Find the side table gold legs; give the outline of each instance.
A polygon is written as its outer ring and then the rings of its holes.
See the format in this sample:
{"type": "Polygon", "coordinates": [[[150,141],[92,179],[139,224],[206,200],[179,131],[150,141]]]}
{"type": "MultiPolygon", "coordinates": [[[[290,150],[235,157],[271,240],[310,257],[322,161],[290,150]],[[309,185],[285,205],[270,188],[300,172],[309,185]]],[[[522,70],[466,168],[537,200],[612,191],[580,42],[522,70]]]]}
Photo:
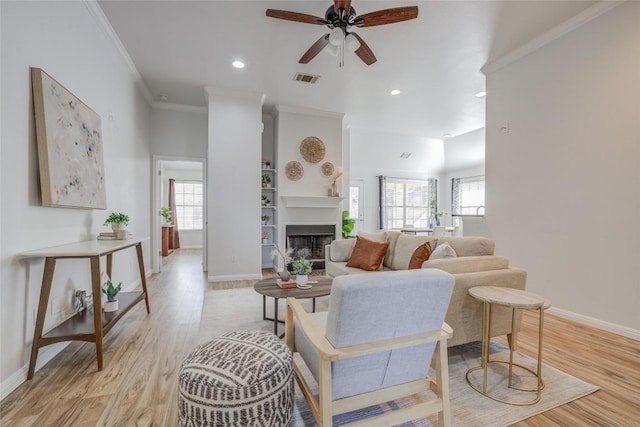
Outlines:
{"type": "MultiPolygon", "coordinates": [[[[536,309],[539,313],[539,327],[537,369],[536,371],[513,361],[513,355],[514,351],[513,346],[509,346],[509,361],[490,360],[491,303],[483,300],[482,337],[481,365],[468,370],[466,374],[466,379],[468,383],[473,389],[487,397],[499,402],[514,405],[523,406],[535,404],[540,401],[541,392],[544,388],[544,384],[542,380],[542,349],[544,308],[542,304],[536,309]],[[504,364],[508,366],[508,388],[524,392],[537,393],[533,399],[526,401],[518,401],[500,398],[494,394],[487,391],[488,379],[488,368],[490,364],[504,364]],[[538,385],[534,388],[517,387],[513,385],[513,367],[515,366],[529,372],[535,376],[538,385]],[[471,378],[471,373],[481,369],[483,370],[483,379],[481,387],[474,383],[471,378]]],[[[514,324],[516,308],[512,308],[512,337],[516,333],[514,324]]]]}

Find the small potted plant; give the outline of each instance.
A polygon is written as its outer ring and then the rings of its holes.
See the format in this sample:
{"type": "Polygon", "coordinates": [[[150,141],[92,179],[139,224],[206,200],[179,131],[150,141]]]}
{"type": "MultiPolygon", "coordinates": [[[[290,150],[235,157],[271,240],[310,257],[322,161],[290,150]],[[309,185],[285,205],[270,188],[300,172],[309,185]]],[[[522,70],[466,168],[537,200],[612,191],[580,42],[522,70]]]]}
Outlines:
{"type": "Polygon", "coordinates": [[[271,217],[270,215],[262,215],[261,218],[263,222],[264,225],[268,225],[269,221],[270,221],[271,217]]]}
{"type": "Polygon", "coordinates": [[[262,243],[267,245],[269,237],[269,233],[267,232],[263,232],[262,235],[262,243]]]}
{"type": "Polygon", "coordinates": [[[115,239],[123,240],[127,238],[127,234],[126,227],[129,222],[129,215],[117,212],[112,212],[107,218],[104,223],[105,226],[110,225],[112,229],[115,234],[115,239]]]}
{"type": "Polygon", "coordinates": [[[265,188],[269,188],[270,186],[271,181],[271,177],[267,174],[262,173],[262,179],[261,177],[262,187],[265,188]]]}
{"type": "Polygon", "coordinates": [[[265,195],[264,194],[261,196],[261,200],[262,206],[269,206],[269,205],[271,202],[269,198],[265,195]]]}
{"type": "Polygon", "coordinates": [[[104,284],[102,288],[102,292],[107,296],[107,300],[104,304],[104,312],[110,312],[117,311],[119,308],[118,300],[115,298],[121,289],[122,283],[120,283],[115,287],[111,281],[112,280],[107,280],[104,284]]]}
{"type": "Polygon", "coordinates": [[[292,261],[292,269],[296,276],[296,281],[297,285],[303,286],[307,285],[308,280],[308,276],[311,272],[313,267],[313,263],[305,258],[300,258],[292,261]]]}
{"type": "Polygon", "coordinates": [[[266,159],[263,159],[263,169],[270,169],[271,167],[271,161],[266,159]]]}
{"type": "Polygon", "coordinates": [[[161,216],[163,217],[165,224],[169,225],[170,223],[171,225],[172,212],[170,208],[168,207],[162,207],[161,210],[161,216]]]}

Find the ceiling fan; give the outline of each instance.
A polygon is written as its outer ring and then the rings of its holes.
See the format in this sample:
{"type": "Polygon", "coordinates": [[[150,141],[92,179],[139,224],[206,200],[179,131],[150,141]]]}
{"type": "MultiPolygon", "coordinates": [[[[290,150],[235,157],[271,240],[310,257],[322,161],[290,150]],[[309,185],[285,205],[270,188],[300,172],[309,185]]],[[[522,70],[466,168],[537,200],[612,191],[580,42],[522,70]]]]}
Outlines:
{"type": "Polygon", "coordinates": [[[299,63],[306,64],[328,46],[334,54],[341,53],[342,57],[340,63],[342,67],[344,60],[344,45],[351,47],[359,58],[368,65],[375,63],[377,59],[370,48],[357,34],[350,31],[351,27],[357,27],[361,28],[389,24],[417,18],[418,14],[418,6],[413,6],[392,8],[372,12],[357,16],[355,9],[351,5],[351,0],[334,0],[334,4],[327,9],[323,18],[301,13],[281,10],[267,9],[266,16],[286,20],[311,24],[327,26],[331,31],[318,39],[304,54],[300,59],[299,63]]]}

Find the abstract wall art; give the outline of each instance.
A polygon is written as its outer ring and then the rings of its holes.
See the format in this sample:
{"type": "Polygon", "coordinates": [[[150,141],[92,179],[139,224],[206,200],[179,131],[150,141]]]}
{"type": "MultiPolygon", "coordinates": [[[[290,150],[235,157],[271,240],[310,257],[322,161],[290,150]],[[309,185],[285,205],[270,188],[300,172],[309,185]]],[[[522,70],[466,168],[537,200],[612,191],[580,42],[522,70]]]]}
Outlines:
{"type": "Polygon", "coordinates": [[[43,206],[92,209],[106,209],[106,199],[101,122],[100,116],[88,107],[40,68],[31,68],[32,81],[42,200],[43,206]]]}

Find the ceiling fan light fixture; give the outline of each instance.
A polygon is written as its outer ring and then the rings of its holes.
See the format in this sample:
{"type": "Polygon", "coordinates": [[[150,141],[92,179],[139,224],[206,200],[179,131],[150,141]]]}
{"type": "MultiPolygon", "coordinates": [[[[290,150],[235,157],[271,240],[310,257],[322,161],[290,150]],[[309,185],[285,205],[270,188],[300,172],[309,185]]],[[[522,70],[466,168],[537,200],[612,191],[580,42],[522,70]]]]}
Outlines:
{"type": "Polygon", "coordinates": [[[360,47],[360,43],[357,39],[353,34],[348,34],[345,38],[345,44],[348,49],[353,52],[354,52],[360,47]]]}
{"type": "Polygon", "coordinates": [[[338,56],[340,48],[337,46],[330,44],[328,44],[325,49],[326,52],[328,53],[332,56],[338,56]]]}
{"type": "Polygon", "coordinates": [[[339,27],[335,27],[330,31],[329,36],[329,43],[334,46],[339,46],[343,44],[345,40],[345,36],[343,30],[339,27]]]}

